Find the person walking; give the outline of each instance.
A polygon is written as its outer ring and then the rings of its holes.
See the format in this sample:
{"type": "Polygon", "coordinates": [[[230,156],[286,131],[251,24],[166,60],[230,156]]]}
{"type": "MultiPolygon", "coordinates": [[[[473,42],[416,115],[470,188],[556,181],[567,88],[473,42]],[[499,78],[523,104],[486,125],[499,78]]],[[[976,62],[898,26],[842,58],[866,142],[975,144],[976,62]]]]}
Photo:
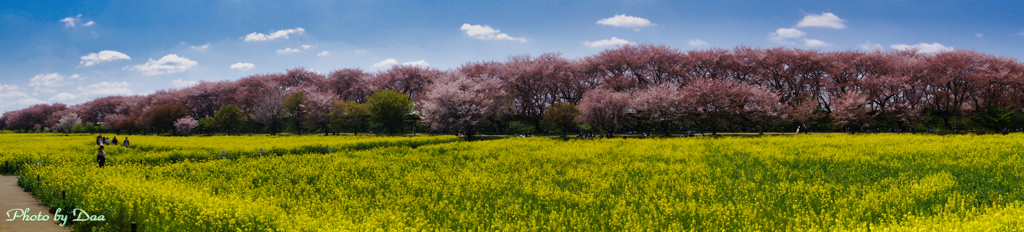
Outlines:
{"type": "Polygon", "coordinates": [[[104,150],[104,146],[101,145],[98,149],[97,161],[100,168],[102,168],[105,166],[106,158],[105,159],[106,154],[104,150]]]}
{"type": "Polygon", "coordinates": [[[118,146],[118,141],[116,137],[114,137],[111,142],[112,142],[112,144],[116,146],[117,144],[118,146]]]}
{"type": "Polygon", "coordinates": [[[128,147],[130,146],[129,141],[127,137],[126,136],[123,142],[123,146],[128,147]]]}

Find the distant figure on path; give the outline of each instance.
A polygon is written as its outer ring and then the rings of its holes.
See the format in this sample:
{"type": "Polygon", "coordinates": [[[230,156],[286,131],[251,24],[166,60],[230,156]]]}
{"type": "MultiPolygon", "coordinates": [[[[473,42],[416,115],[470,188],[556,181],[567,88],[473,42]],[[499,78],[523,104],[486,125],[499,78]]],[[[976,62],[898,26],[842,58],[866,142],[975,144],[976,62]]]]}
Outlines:
{"type": "Polygon", "coordinates": [[[106,159],[105,156],[106,154],[104,150],[104,146],[101,145],[98,150],[97,161],[100,168],[103,168],[105,164],[106,159]]]}

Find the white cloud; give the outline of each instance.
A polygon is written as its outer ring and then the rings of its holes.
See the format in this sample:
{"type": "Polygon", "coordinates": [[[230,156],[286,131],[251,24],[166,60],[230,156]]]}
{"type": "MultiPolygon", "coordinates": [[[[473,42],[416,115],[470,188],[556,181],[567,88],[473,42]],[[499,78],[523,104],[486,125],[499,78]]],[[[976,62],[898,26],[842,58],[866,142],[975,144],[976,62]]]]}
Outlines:
{"type": "Polygon", "coordinates": [[[353,53],[358,54],[363,53],[368,51],[366,50],[357,50],[353,53]]]}
{"type": "Polygon", "coordinates": [[[398,64],[397,60],[393,59],[394,58],[390,58],[383,61],[379,62],[376,63],[371,66],[372,68],[387,67],[389,67],[398,64]]]}
{"type": "Polygon", "coordinates": [[[206,52],[210,45],[211,44],[204,44],[206,45],[198,46],[191,46],[190,49],[195,51],[202,52],[206,52]]]}
{"type": "Polygon", "coordinates": [[[846,27],[843,23],[846,20],[843,20],[831,13],[823,13],[819,15],[810,14],[804,17],[797,25],[797,27],[821,27],[838,29],[842,29],[846,27]]]}
{"type": "Polygon", "coordinates": [[[10,104],[11,105],[15,105],[26,106],[40,104],[45,104],[48,102],[32,98],[23,98],[25,99],[20,99],[10,104]]]}
{"type": "Polygon", "coordinates": [[[37,75],[30,79],[30,84],[28,85],[35,87],[35,93],[50,93],[57,92],[55,88],[70,84],[66,81],[72,80],[83,79],[80,75],[76,74],[66,77],[57,73],[50,73],[48,74],[41,74],[37,75]]]}
{"type": "Polygon", "coordinates": [[[869,40],[868,42],[864,44],[860,44],[860,48],[863,50],[869,51],[884,50],[883,46],[880,44],[872,44],[869,40]]]}
{"type": "Polygon", "coordinates": [[[323,51],[319,53],[316,55],[319,57],[329,56],[330,54],[331,53],[327,51],[323,51]]]}
{"type": "Polygon", "coordinates": [[[131,85],[126,82],[102,82],[86,86],[81,86],[76,89],[80,92],[79,96],[100,96],[123,95],[132,95],[135,93],[127,87],[131,85]]]}
{"type": "Polygon", "coordinates": [[[275,52],[278,54],[287,54],[301,52],[301,50],[289,48],[284,48],[286,49],[278,50],[275,52]]]}
{"type": "Polygon", "coordinates": [[[199,82],[195,81],[185,81],[180,79],[176,79],[171,82],[171,86],[176,88],[185,87],[197,84],[199,82]]]}
{"type": "Polygon", "coordinates": [[[78,96],[68,93],[61,93],[49,98],[49,100],[47,101],[54,102],[59,102],[75,100],[77,97],[78,96]]]}
{"type": "Polygon", "coordinates": [[[126,67],[123,69],[128,69],[138,71],[147,76],[158,75],[182,72],[186,71],[198,65],[197,61],[190,60],[186,58],[177,56],[176,54],[169,54],[158,60],[149,59],[147,63],[130,67],[131,68],[126,67]]]}
{"type": "Polygon", "coordinates": [[[59,21],[63,23],[64,23],[66,27],[75,27],[77,23],[79,23],[81,20],[81,14],[76,15],[78,16],[72,17],[68,17],[61,20],[59,21]]]}
{"type": "Polygon", "coordinates": [[[799,38],[807,34],[806,33],[797,29],[793,28],[779,28],[774,32],[770,33],[768,39],[774,42],[781,43],[787,43],[792,44],[792,42],[787,41],[784,39],[795,38],[799,38]]]}
{"type": "Polygon", "coordinates": [[[632,44],[632,43],[626,40],[617,38],[618,37],[613,37],[609,39],[608,39],[591,42],[587,41],[584,42],[585,45],[591,47],[599,47],[615,45],[619,45],[632,44]]]}
{"type": "Polygon", "coordinates": [[[10,85],[0,84],[0,92],[5,91],[14,91],[19,89],[19,87],[15,85],[10,85]]]}
{"type": "Polygon", "coordinates": [[[251,69],[255,67],[255,65],[251,63],[245,63],[240,62],[230,65],[230,68],[233,69],[244,70],[242,71],[251,69]]]}
{"type": "Polygon", "coordinates": [[[74,27],[75,25],[75,18],[69,17],[63,19],[59,22],[63,22],[64,23],[66,27],[74,27]]]}
{"type": "Polygon", "coordinates": [[[615,15],[614,17],[598,20],[596,24],[607,25],[617,27],[633,28],[638,31],[640,27],[645,27],[655,25],[648,20],[642,18],[630,16],[626,16],[624,13],[620,15],[615,15]]]}
{"type": "Polygon", "coordinates": [[[305,50],[311,48],[316,46],[306,45],[301,45],[301,47],[305,50]]]}
{"type": "Polygon", "coordinates": [[[981,38],[984,36],[982,33],[978,33],[977,35],[976,33],[976,37],[981,38]]]}
{"type": "Polygon", "coordinates": [[[812,39],[804,39],[805,43],[805,46],[810,47],[818,47],[831,46],[831,44],[825,42],[820,40],[812,39]]]}
{"type": "Polygon", "coordinates": [[[419,61],[407,62],[402,63],[402,66],[414,66],[429,67],[429,63],[428,63],[424,60],[417,60],[419,61]]]}
{"type": "Polygon", "coordinates": [[[95,25],[95,22],[94,21],[90,21],[82,25],[85,26],[86,26],[86,27],[95,25]]]}
{"type": "Polygon", "coordinates": [[[492,28],[486,25],[477,25],[463,24],[459,30],[466,31],[467,35],[474,38],[485,40],[489,40],[493,39],[498,40],[510,40],[522,42],[526,42],[526,38],[518,38],[512,37],[504,33],[499,33],[500,31],[492,28]]]}
{"type": "Polygon", "coordinates": [[[690,46],[695,46],[699,47],[700,46],[704,46],[708,45],[708,43],[702,40],[698,39],[693,39],[695,40],[690,40],[689,43],[690,46]]]}
{"type": "Polygon", "coordinates": [[[260,41],[275,40],[281,38],[285,39],[289,39],[289,34],[303,34],[305,30],[301,26],[293,29],[281,30],[274,32],[269,35],[264,34],[256,32],[246,35],[244,38],[245,41],[260,41]]]}
{"type": "Polygon", "coordinates": [[[105,50],[98,53],[91,53],[85,56],[81,56],[80,66],[90,66],[104,62],[114,61],[119,60],[131,60],[131,58],[126,54],[115,51],[109,50],[105,50]]]}
{"type": "Polygon", "coordinates": [[[1024,31],[1023,31],[1019,33],[1016,34],[1019,35],[1024,36],[1024,31]]]}
{"type": "Polygon", "coordinates": [[[923,43],[919,43],[921,44],[910,46],[912,45],[900,44],[894,44],[889,47],[895,50],[904,50],[915,49],[913,48],[919,49],[917,53],[931,54],[955,50],[953,47],[947,47],[943,45],[938,43],[929,44],[923,43]]]}
{"type": "Polygon", "coordinates": [[[6,85],[0,84],[0,98],[9,98],[24,97],[28,97],[28,96],[25,92],[21,92],[19,87],[15,85],[6,85]]]}

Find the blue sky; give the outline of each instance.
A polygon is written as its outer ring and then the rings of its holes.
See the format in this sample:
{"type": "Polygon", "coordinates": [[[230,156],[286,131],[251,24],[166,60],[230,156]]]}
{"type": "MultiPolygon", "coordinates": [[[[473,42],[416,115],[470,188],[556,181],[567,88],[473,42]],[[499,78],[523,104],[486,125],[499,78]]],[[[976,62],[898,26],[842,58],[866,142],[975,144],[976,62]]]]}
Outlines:
{"type": "Polygon", "coordinates": [[[900,49],[920,45],[924,53],[951,49],[974,49],[999,56],[1024,58],[1024,1],[679,1],[502,1],[272,1],[244,0],[194,1],[24,1],[2,0],[0,8],[0,80],[0,112],[23,108],[32,104],[60,102],[73,104],[104,96],[144,94],[160,89],[177,88],[201,81],[231,80],[254,74],[277,72],[300,66],[324,73],[343,68],[360,68],[371,72],[404,63],[448,69],[469,61],[502,60],[510,55],[561,52],[567,59],[590,55],[623,43],[665,44],[683,50],[743,45],[831,50],[900,49]]]}

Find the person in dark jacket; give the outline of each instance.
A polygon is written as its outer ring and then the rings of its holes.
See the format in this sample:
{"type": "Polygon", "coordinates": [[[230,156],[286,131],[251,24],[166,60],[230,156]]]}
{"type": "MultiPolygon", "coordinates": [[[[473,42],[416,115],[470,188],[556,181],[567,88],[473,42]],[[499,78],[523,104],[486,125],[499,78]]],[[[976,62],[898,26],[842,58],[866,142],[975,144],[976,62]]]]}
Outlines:
{"type": "Polygon", "coordinates": [[[99,165],[100,168],[103,168],[105,164],[106,160],[106,154],[104,150],[104,146],[101,145],[98,150],[97,161],[99,165]]]}

